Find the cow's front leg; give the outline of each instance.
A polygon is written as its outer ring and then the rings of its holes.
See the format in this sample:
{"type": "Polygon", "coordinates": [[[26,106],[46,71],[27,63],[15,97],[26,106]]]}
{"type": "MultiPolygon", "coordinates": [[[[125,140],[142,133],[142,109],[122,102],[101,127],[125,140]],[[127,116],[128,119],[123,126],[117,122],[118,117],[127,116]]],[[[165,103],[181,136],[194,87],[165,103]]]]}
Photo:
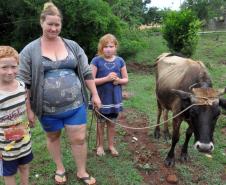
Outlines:
{"type": "Polygon", "coordinates": [[[170,151],[169,151],[167,156],[165,160],[165,164],[166,166],[170,166],[170,167],[174,166],[175,162],[175,158],[174,153],[175,147],[178,141],[179,141],[179,136],[180,138],[179,132],[181,121],[180,119],[176,118],[173,121],[173,131],[172,142],[170,151]]]}
{"type": "Polygon", "coordinates": [[[189,127],[186,131],[186,136],[185,141],[182,148],[181,153],[180,159],[183,163],[184,162],[188,160],[188,155],[187,151],[188,147],[188,144],[193,132],[193,130],[189,125],[189,127]]]}

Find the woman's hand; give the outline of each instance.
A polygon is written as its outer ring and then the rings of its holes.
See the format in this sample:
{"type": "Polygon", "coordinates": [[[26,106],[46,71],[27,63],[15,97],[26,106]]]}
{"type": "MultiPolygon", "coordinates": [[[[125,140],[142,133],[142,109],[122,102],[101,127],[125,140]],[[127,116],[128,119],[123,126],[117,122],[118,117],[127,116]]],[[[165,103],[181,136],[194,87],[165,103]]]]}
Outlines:
{"type": "Polygon", "coordinates": [[[95,110],[95,108],[100,109],[102,105],[101,101],[98,94],[92,94],[92,101],[94,108],[95,110]]]}

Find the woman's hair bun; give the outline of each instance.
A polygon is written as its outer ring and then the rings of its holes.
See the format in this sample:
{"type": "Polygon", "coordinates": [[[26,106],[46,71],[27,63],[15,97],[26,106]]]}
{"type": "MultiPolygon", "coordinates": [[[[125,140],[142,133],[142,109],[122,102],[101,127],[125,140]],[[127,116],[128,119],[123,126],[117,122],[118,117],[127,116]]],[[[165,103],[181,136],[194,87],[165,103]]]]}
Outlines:
{"type": "Polygon", "coordinates": [[[47,2],[44,4],[43,11],[44,11],[48,9],[55,8],[57,7],[51,2],[47,2]]]}

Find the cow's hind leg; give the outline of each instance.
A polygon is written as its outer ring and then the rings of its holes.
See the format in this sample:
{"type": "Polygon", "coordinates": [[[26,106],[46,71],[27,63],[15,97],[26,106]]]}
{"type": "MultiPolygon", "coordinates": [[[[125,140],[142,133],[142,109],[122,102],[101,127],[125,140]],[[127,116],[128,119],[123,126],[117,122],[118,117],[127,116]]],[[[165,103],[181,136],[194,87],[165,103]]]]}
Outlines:
{"type": "Polygon", "coordinates": [[[188,160],[188,155],[187,151],[188,147],[188,144],[193,132],[193,129],[189,126],[186,131],[186,136],[185,141],[182,148],[181,153],[180,159],[183,163],[184,162],[188,160]]]}
{"type": "Polygon", "coordinates": [[[169,111],[165,109],[163,111],[164,128],[163,132],[164,134],[164,138],[166,142],[168,139],[171,139],[171,137],[168,126],[168,113],[169,111]]]}
{"type": "Polygon", "coordinates": [[[179,140],[180,134],[179,136],[180,125],[182,120],[179,118],[174,118],[173,121],[173,131],[172,142],[170,150],[167,155],[166,159],[165,160],[165,165],[168,166],[174,166],[175,162],[175,156],[174,152],[175,148],[176,145],[179,140]]]}
{"type": "Polygon", "coordinates": [[[155,128],[154,135],[155,139],[159,139],[160,137],[160,127],[159,123],[160,125],[160,120],[162,112],[162,108],[158,100],[157,101],[158,110],[157,119],[157,124],[155,128]]]}

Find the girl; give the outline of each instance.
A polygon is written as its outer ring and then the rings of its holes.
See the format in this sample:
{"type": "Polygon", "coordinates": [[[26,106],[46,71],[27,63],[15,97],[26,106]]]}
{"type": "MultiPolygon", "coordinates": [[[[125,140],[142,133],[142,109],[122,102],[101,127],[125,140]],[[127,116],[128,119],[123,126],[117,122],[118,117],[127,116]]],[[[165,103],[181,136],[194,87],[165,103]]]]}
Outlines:
{"type": "Polygon", "coordinates": [[[122,110],[122,85],[128,84],[128,76],[126,66],[124,60],[120,57],[116,55],[116,53],[118,46],[118,42],[115,36],[111,34],[107,34],[100,38],[98,46],[98,54],[91,62],[92,69],[99,96],[101,100],[102,104],[100,111],[104,116],[108,118],[113,121],[109,121],[103,118],[98,119],[97,126],[97,155],[101,156],[105,155],[104,149],[103,144],[104,146],[104,130],[105,124],[107,124],[108,138],[108,147],[110,152],[112,156],[119,156],[118,152],[114,146],[115,126],[114,122],[118,115],[122,110]]]}

